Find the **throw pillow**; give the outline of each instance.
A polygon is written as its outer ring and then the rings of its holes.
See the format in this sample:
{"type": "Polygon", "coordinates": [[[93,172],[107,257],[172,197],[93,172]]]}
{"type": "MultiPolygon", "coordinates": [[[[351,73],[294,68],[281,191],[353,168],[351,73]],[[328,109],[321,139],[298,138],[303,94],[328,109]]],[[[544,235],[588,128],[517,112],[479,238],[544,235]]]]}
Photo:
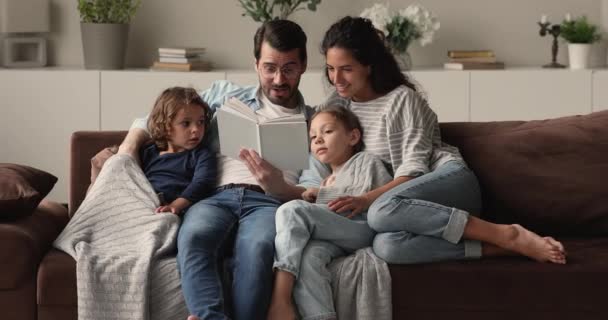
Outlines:
{"type": "Polygon", "coordinates": [[[31,214],[45,196],[50,192],[57,181],[56,177],[44,171],[27,166],[7,163],[0,163],[0,218],[5,219],[12,219],[25,216],[31,214]]]}
{"type": "Polygon", "coordinates": [[[587,115],[558,118],[549,120],[449,124],[442,124],[442,134],[446,142],[458,147],[469,165],[477,175],[482,189],[484,209],[482,213],[484,218],[501,223],[519,223],[544,235],[608,235],[608,189],[605,184],[608,179],[608,110],[587,115]]]}

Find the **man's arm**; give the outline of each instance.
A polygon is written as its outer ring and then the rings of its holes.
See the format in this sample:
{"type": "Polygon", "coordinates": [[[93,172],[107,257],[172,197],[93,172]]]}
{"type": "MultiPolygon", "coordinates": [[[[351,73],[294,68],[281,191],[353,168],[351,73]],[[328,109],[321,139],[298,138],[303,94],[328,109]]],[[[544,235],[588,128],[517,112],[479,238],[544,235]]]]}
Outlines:
{"type": "Polygon", "coordinates": [[[125,138],[119,147],[118,154],[127,154],[131,156],[139,161],[139,149],[146,141],[150,139],[150,136],[147,130],[147,117],[141,118],[135,120],[128,132],[125,138]]]}

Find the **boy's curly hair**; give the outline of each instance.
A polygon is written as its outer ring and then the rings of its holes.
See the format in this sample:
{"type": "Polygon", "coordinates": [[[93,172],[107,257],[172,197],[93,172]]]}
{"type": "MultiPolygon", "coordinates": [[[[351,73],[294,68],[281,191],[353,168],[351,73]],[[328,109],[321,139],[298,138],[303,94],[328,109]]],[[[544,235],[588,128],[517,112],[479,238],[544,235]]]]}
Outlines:
{"type": "Polygon", "coordinates": [[[208,104],[203,101],[195,89],[182,87],[172,87],[165,90],[160,94],[155,103],[152,111],[149,116],[147,125],[151,136],[157,146],[161,150],[167,150],[169,135],[171,124],[179,111],[188,105],[197,105],[204,109],[205,130],[209,127],[211,112],[208,104]]]}

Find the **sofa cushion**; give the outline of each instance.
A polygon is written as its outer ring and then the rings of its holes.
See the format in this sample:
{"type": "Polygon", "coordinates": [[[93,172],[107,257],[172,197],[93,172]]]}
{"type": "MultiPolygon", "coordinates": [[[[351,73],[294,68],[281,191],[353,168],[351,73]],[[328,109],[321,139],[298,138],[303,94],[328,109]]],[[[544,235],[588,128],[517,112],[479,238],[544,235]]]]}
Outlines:
{"type": "Polygon", "coordinates": [[[484,205],[482,217],[501,223],[519,223],[542,234],[561,235],[608,235],[608,187],[604,186],[608,178],[608,110],[584,115],[537,121],[490,122],[484,123],[452,123],[442,124],[442,134],[445,141],[460,148],[466,161],[478,176],[482,189],[484,205]]]}
{"type": "Polygon", "coordinates": [[[586,238],[572,238],[560,239],[568,252],[568,263],[564,265],[534,262],[524,257],[499,257],[468,261],[458,261],[413,265],[389,265],[392,281],[393,313],[402,315],[403,319],[439,319],[443,318],[460,319],[605,319],[605,291],[608,285],[608,237],[590,239],[586,238]],[[476,315],[473,317],[466,317],[462,314],[476,315]]]}
{"type": "Polygon", "coordinates": [[[30,215],[41,201],[51,190],[57,181],[56,177],[44,171],[27,166],[7,163],[0,163],[0,218],[5,219],[10,219],[30,215]]]}

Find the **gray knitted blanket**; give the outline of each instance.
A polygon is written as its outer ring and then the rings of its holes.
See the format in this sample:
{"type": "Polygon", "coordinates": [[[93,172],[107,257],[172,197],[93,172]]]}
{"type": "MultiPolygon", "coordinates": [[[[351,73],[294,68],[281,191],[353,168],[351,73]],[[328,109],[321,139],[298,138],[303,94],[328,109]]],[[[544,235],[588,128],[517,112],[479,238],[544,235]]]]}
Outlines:
{"type": "Polygon", "coordinates": [[[158,197],[136,162],[128,155],[115,155],[105,163],[96,181],[84,201],[67,226],[55,241],[54,246],[72,256],[76,261],[78,304],[78,320],[109,319],[177,319],[184,320],[188,314],[181,291],[180,281],[175,258],[176,238],[179,225],[179,218],[172,214],[155,214],[154,210],[159,204],[158,197]]]}
{"type": "Polygon", "coordinates": [[[391,276],[387,264],[373,253],[371,246],[356,251],[354,254],[334,260],[329,266],[335,309],[339,320],[392,320],[391,276]]]}

